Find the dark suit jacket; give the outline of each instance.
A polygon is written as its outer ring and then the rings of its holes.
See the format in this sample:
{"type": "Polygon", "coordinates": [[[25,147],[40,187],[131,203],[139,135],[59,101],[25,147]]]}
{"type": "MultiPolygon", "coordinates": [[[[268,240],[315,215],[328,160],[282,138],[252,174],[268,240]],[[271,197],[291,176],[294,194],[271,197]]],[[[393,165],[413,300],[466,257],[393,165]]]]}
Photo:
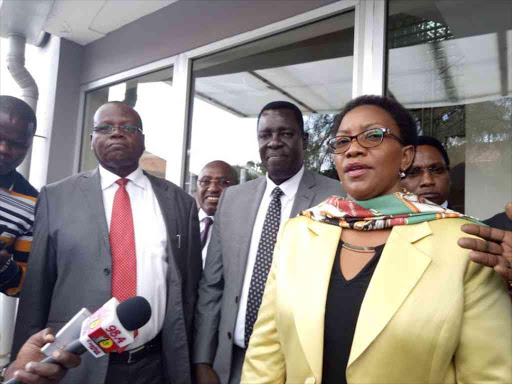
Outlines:
{"type": "MultiPolygon", "coordinates": [[[[104,209],[99,173],[95,170],[77,175],[42,188],[37,205],[33,247],[29,261],[26,281],[21,296],[15,332],[12,355],[14,359],[19,349],[29,336],[48,326],[59,329],[84,306],[93,312],[111,298],[111,255],[108,230],[104,209]]],[[[194,199],[172,183],[146,174],[150,180],[165,220],[168,239],[167,251],[168,257],[168,291],[166,312],[162,332],[163,349],[169,380],[174,384],[189,384],[191,380],[190,357],[191,351],[193,314],[202,264],[197,211],[194,199]],[[181,236],[180,247],[177,240],[177,235],[181,236]]],[[[104,382],[108,364],[108,357],[98,359],[84,354],[81,366],[70,371],[62,383],[85,384],[100,384],[104,382]]]]}
{"type": "Polygon", "coordinates": [[[507,217],[505,212],[502,212],[484,221],[484,223],[492,227],[504,230],[512,231],[512,221],[507,217]]]}
{"type": "MultiPolygon", "coordinates": [[[[238,312],[239,298],[242,290],[253,227],[266,186],[266,177],[261,177],[257,179],[225,190],[219,203],[214,222],[204,270],[200,283],[198,302],[195,321],[195,338],[193,363],[212,363],[223,384],[228,382],[231,369],[234,329],[238,312]]],[[[339,182],[305,170],[295,197],[291,213],[292,218],[303,210],[313,206],[330,196],[345,194],[339,182]]]]}

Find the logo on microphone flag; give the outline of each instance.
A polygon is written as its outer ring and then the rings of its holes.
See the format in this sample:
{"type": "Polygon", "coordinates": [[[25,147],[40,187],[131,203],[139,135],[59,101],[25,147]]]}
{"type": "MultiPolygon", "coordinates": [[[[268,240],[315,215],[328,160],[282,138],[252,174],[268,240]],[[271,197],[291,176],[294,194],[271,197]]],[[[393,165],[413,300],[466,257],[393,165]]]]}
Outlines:
{"type": "Polygon", "coordinates": [[[137,334],[137,331],[129,331],[124,328],[117,317],[116,309],[119,304],[117,298],[112,298],[96,312],[87,319],[82,325],[80,340],[85,347],[96,357],[100,357],[107,353],[115,352],[120,353],[124,351],[129,344],[133,342],[137,334]]]}

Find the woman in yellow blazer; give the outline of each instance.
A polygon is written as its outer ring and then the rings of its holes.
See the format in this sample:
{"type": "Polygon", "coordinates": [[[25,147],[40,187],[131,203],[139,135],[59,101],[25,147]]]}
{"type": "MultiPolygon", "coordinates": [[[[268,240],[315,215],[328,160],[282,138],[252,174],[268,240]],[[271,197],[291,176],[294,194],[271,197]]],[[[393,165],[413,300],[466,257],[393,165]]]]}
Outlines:
{"type": "Polygon", "coordinates": [[[285,224],[279,236],[263,300],[246,355],[241,384],[291,383],[407,384],[442,383],[512,383],[512,308],[505,284],[493,270],[469,261],[468,252],[457,245],[457,239],[464,236],[460,228],[468,219],[452,211],[441,208],[412,194],[401,192],[400,179],[413,161],[416,133],[414,121],[403,107],[394,101],[376,96],[364,96],[350,102],[338,117],[334,127],[336,136],[329,142],[334,150],[337,171],[350,200],[334,197],[285,224]]]}

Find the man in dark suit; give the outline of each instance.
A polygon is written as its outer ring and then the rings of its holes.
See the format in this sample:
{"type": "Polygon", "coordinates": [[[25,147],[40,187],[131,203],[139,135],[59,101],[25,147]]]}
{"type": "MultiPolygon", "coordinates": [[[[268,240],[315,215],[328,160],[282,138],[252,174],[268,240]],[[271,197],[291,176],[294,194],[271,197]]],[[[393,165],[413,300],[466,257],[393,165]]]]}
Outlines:
{"type": "Polygon", "coordinates": [[[343,193],[340,183],[304,169],[303,160],[308,138],[304,131],[302,114],[296,106],[287,102],[274,102],[265,106],[258,117],[257,136],[261,160],[267,172],[267,176],[226,189],[219,202],[200,286],[195,322],[195,338],[193,360],[196,370],[198,384],[239,383],[245,351],[259,307],[270,264],[277,231],[280,225],[290,217],[296,216],[299,212],[317,204],[330,195],[343,193]]]}
{"type": "Polygon", "coordinates": [[[141,118],[133,108],[123,103],[112,102],[101,106],[94,116],[94,131],[91,137],[91,147],[99,162],[99,169],[79,174],[42,188],[37,205],[33,247],[28,267],[27,278],[21,295],[12,356],[15,357],[21,345],[30,335],[47,326],[59,329],[83,307],[95,311],[113,296],[120,300],[136,295],[145,297],[151,304],[152,316],[128,351],[97,359],[89,355],[84,356],[80,367],[69,372],[63,383],[97,384],[102,383],[118,384],[124,382],[143,384],[163,383],[188,384],[192,381],[190,363],[193,313],[201,270],[201,255],[197,209],[194,199],[172,183],[144,173],[139,166],[139,159],[145,149],[141,118]]]}
{"type": "Polygon", "coordinates": [[[229,187],[237,184],[237,172],[232,166],[225,162],[220,160],[208,162],[199,173],[197,183],[196,200],[199,210],[199,215],[201,235],[201,246],[202,250],[203,266],[205,262],[207,249],[211,238],[211,228],[214,221],[218,203],[221,195],[224,190],[229,187]]]}
{"type": "Polygon", "coordinates": [[[420,196],[446,208],[449,204],[448,199],[451,184],[450,177],[450,163],[448,155],[442,144],[436,138],[425,136],[419,136],[414,161],[411,167],[407,170],[405,178],[402,179],[402,186],[408,190],[420,196]]]}
{"type": "MultiPolygon", "coordinates": [[[[415,157],[413,164],[402,181],[402,186],[410,191],[446,208],[451,208],[448,200],[451,184],[449,172],[450,161],[447,153],[441,142],[434,138],[427,136],[419,136],[415,157]]],[[[512,231],[512,202],[507,204],[510,220],[504,211],[483,222],[492,228],[485,228],[470,224],[463,226],[463,231],[483,238],[479,240],[467,238],[458,242],[465,248],[473,250],[471,254],[471,259],[478,263],[492,267],[504,278],[512,289],[512,233],[506,231],[512,231]]]]}

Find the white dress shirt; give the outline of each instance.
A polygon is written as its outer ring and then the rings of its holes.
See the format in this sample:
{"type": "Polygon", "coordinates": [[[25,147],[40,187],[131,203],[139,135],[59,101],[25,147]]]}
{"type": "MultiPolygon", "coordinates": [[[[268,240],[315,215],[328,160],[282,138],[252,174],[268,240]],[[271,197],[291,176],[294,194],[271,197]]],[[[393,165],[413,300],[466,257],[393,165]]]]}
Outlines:
{"type": "Polygon", "coordinates": [[[444,208],[448,208],[448,201],[446,201],[442,203],[441,206],[442,207],[444,208]]]}
{"type": "MultiPolygon", "coordinates": [[[[167,293],[167,232],[163,216],[149,179],[143,173],[139,168],[125,178],[130,180],[126,185],[126,189],[130,197],[134,226],[137,269],[137,295],[146,298],[151,305],[152,313],[149,322],[139,330],[139,334],[135,341],[128,348],[133,349],[144,344],[154,338],[162,328],[165,314],[167,293]]],[[[109,230],[111,220],[114,197],[119,186],[115,183],[120,177],[99,166],[101,185],[106,218],[109,230]]]]}
{"type": "MultiPolygon", "coordinates": [[[[205,225],[204,218],[209,217],[214,221],[214,216],[209,216],[206,213],[202,208],[200,208],[198,213],[200,224],[200,232],[204,231],[205,225]]],[[[202,264],[204,270],[204,268],[208,246],[211,238],[212,230],[212,226],[210,226],[210,230],[209,230],[206,243],[202,250],[202,264]]]]}
{"type": "MultiPolygon", "coordinates": [[[[271,201],[271,194],[277,185],[269,178],[267,173],[266,181],[267,185],[260,204],[254,225],[248,257],[247,264],[240,301],[240,304],[236,321],[234,335],[234,342],[238,347],[246,348],[244,339],[245,337],[245,324],[246,312],[250,283],[256,259],[257,252],[266,214],[271,201]]],[[[278,186],[285,193],[281,197],[281,210],[280,229],[284,222],[289,219],[296,194],[301,180],[304,173],[304,166],[292,177],[278,186]]]]}

